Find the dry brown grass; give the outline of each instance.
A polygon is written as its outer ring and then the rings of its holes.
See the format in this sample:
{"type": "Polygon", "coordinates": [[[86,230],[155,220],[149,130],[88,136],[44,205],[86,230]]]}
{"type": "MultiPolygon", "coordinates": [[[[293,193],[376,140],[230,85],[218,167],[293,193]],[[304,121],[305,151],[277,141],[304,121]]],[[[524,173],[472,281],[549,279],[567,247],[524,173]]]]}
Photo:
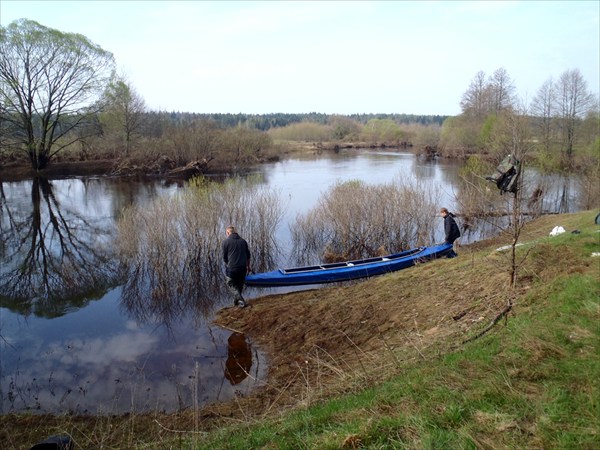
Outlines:
{"type": "Polygon", "coordinates": [[[299,215],[291,228],[294,247],[294,254],[300,265],[315,259],[326,262],[350,260],[398,252],[422,245],[435,239],[436,201],[440,194],[438,190],[424,185],[420,180],[398,179],[392,182],[376,186],[369,186],[359,180],[353,180],[337,183],[321,196],[315,207],[303,215],[299,215]]]}

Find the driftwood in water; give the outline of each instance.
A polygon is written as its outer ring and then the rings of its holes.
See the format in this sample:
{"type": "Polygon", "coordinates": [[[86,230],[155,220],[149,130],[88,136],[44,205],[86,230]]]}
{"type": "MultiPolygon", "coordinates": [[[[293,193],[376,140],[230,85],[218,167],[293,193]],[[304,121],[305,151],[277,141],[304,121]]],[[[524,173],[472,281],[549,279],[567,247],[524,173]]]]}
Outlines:
{"type": "Polygon", "coordinates": [[[188,179],[196,175],[199,175],[205,173],[208,167],[208,163],[207,159],[202,161],[193,161],[189,163],[183,167],[178,167],[173,169],[166,173],[166,176],[170,178],[188,179]]]}

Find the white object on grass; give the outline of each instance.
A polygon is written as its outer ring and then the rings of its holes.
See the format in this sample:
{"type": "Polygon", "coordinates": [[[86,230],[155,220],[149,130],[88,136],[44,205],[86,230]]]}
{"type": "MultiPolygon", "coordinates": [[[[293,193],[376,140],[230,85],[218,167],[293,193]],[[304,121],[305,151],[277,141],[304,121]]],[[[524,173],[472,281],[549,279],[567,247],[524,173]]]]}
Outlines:
{"type": "MultiPolygon", "coordinates": [[[[497,251],[504,251],[509,249],[513,246],[511,245],[505,245],[507,246],[500,247],[495,250],[497,251]]],[[[516,247],[524,245],[523,243],[519,243],[515,244],[515,248],[516,247]]]]}

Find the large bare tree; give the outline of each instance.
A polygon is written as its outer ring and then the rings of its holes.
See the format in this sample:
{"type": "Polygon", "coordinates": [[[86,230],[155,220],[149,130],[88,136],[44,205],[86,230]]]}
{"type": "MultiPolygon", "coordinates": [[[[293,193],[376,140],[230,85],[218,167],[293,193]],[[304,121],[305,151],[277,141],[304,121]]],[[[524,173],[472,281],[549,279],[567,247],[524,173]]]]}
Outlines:
{"type": "Polygon", "coordinates": [[[11,126],[3,126],[2,131],[5,135],[1,141],[5,145],[26,153],[34,170],[40,170],[46,167],[52,158],[65,147],[83,138],[81,133],[73,133],[100,109],[98,101],[107,84],[114,67],[114,56],[80,34],[62,32],[42,25],[32,20],[20,19],[0,29],[0,101],[2,105],[0,123],[6,122],[11,126]]]}

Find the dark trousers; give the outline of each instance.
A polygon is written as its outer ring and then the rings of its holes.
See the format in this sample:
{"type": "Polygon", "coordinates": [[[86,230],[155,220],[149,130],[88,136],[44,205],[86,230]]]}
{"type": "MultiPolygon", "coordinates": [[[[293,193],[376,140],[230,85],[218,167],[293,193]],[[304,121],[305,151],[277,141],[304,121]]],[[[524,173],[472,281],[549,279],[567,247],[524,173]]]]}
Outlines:
{"type": "Polygon", "coordinates": [[[447,255],[447,258],[453,258],[458,256],[456,252],[454,247],[454,242],[455,240],[451,241],[446,241],[445,243],[453,245],[453,247],[447,255]]]}
{"type": "Polygon", "coordinates": [[[235,306],[240,302],[244,302],[244,297],[243,299],[242,292],[244,287],[246,272],[245,270],[243,271],[230,271],[226,276],[226,283],[229,290],[232,294],[234,301],[235,306]]]}

